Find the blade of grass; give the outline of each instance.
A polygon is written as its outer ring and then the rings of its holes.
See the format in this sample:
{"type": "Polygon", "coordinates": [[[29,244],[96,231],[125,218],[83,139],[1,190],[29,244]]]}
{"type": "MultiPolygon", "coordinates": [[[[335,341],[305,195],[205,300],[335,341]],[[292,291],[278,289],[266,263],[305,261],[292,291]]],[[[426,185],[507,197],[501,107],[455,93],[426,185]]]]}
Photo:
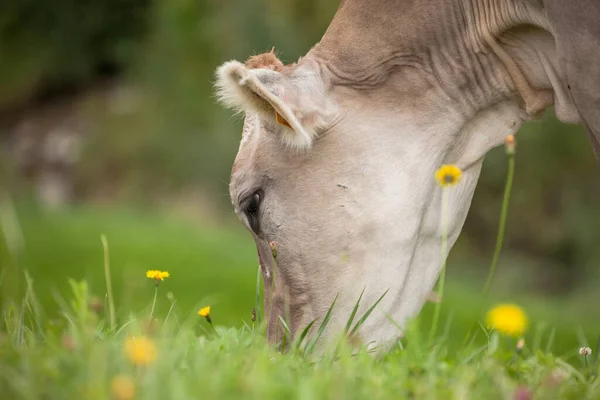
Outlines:
{"type": "MultiPolygon", "coordinates": [[[[515,170],[515,151],[514,144],[511,149],[507,141],[505,141],[505,147],[508,163],[508,168],[503,197],[494,251],[487,278],[486,279],[482,293],[481,312],[486,308],[486,301],[494,279],[502,248],[506,229],[508,210],[514,178],[515,170]]],[[[468,330],[462,345],[468,342],[475,328],[475,323],[468,330]]],[[[510,136],[512,137],[514,141],[514,136],[510,136]]]]}
{"type": "Polygon", "coordinates": [[[460,362],[461,365],[465,365],[469,363],[477,356],[481,354],[487,349],[488,345],[489,344],[485,344],[476,349],[466,357],[460,362]]]}
{"type": "Polygon", "coordinates": [[[592,362],[592,376],[595,377],[598,369],[598,365],[600,349],[600,336],[599,336],[595,347],[595,351],[592,362]]]}
{"type": "Polygon", "coordinates": [[[375,308],[389,291],[389,289],[387,289],[380,297],[363,315],[356,324],[350,333],[350,335],[352,335],[363,325],[367,318],[368,318],[375,308]]]}
{"type": "Polygon", "coordinates": [[[450,334],[450,330],[452,325],[454,315],[454,311],[450,311],[443,331],[442,338],[444,340],[448,338],[450,334]]]}
{"type": "Polygon", "coordinates": [[[114,335],[116,336],[120,336],[119,335],[126,327],[135,322],[137,322],[137,320],[132,318],[133,319],[131,319],[123,324],[121,326],[118,330],[116,330],[114,335]]]}
{"type": "Polygon", "coordinates": [[[280,321],[284,327],[287,332],[291,334],[291,331],[285,320],[279,314],[278,317],[280,321]]]}
{"type": "Polygon", "coordinates": [[[257,323],[260,325],[262,319],[261,314],[260,307],[261,309],[260,292],[261,270],[261,268],[259,264],[257,269],[256,288],[256,299],[255,303],[256,317],[257,323]]]}
{"type": "Polygon", "coordinates": [[[23,299],[20,312],[18,316],[19,320],[17,327],[18,328],[16,338],[16,345],[17,347],[21,347],[23,339],[24,323],[25,323],[24,319],[25,309],[25,300],[23,299]]]}
{"type": "Polygon", "coordinates": [[[42,313],[42,309],[33,288],[33,279],[27,270],[24,270],[24,273],[26,285],[26,292],[25,297],[28,309],[33,318],[37,328],[36,331],[40,336],[43,336],[43,329],[41,321],[42,313]]]}
{"type": "Polygon", "coordinates": [[[487,279],[486,280],[483,291],[483,298],[485,299],[488,294],[495,275],[503,244],[505,233],[508,209],[514,177],[515,167],[515,158],[514,153],[507,155],[508,161],[508,169],[507,178],[505,184],[504,192],[498,229],[495,247],[487,279]]]}
{"type": "Polygon", "coordinates": [[[177,300],[174,300],[171,304],[171,305],[166,316],[161,329],[161,332],[165,325],[166,326],[173,309],[175,305],[177,300]]]}
{"type": "Polygon", "coordinates": [[[291,338],[292,334],[292,333],[286,322],[284,318],[283,318],[279,315],[278,317],[285,329],[284,334],[281,345],[280,350],[282,354],[285,349],[288,334],[289,334],[291,338]]]}
{"type": "Polygon", "coordinates": [[[242,332],[252,332],[253,330],[248,323],[244,320],[242,320],[243,325],[242,328],[242,332]]]}
{"type": "Polygon", "coordinates": [[[359,305],[365,290],[365,288],[364,287],[351,313],[347,322],[344,330],[344,334],[347,334],[358,310],[359,305]]]}
{"type": "Polygon", "coordinates": [[[472,336],[471,339],[467,345],[466,348],[471,348],[475,342],[477,338],[480,331],[481,330],[476,330],[472,336]]]}
{"type": "Polygon", "coordinates": [[[436,302],[432,319],[432,323],[429,340],[431,344],[437,331],[437,327],[440,315],[444,294],[446,270],[448,253],[448,188],[444,186],[442,187],[441,210],[441,221],[440,221],[442,233],[441,248],[441,265],[439,278],[437,284],[437,292],[439,296],[439,301],[436,302]]]}
{"type": "Polygon", "coordinates": [[[542,339],[544,332],[547,327],[545,323],[539,323],[536,328],[531,347],[532,351],[537,352],[537,351],[541,351],[542,345],[542,339]]]}
{"type": "MultiPolygon", "coordinates": [[[[18,304],[22,296],[21,281],[21,264],[23,260],[25,247],[25,242],[23,234],[16,211],[9,192],[0,186],[0,236],[7,252],[8,258],[2,262],[2,280],[6,283],[2,285],[1,300],[7,303],[12,302],[18,304]]],[[[0,161],[0,168],[2,163],[0,161]]]]}
{"type": "Polygon", "coordinates": [[[315,322],[315,320],[313,320],[305,327],[296,341],[295,348],[299,348],[315,322]]]}
{"type": "Polygon", "coordinates": [[[546,353],[550,353],[554,342],[555,336],[556,328],[553,327],[548,340],[545,351],[546,353]]]}
{"type": "MultiPolygon", "coordinates": [[[[270,241],[269,245],[273,259],[273,270],[271,280],[271,285],[268,314],[267,315],[267,310],[265,310],[267,326],[267,333],[269,330],[269,325],[271,321],[271,316],[273,312],[274,288],[276,279],[277,271],[277,260],[276,251],[274,247],[274,243],[270,241]]],[[[279,332],[276,328],[276,341],[279,332]]]]}
{"type": "Polygon", "coordinates": [[[395,326],[398,329],[402,336],[404,335],[404,331],[398,322],[393,319],[392,316],[387,313],[384,313],[389,322],[395,326]]]}
{"type": "Polygon", "coordinates": [[[556,362],[558,364],[567,371],[569,372],[572,377],[577,379],[577,380],[582,383],[587,381],[584,375],[579,370],[568,363],[557,357],[556,362]]]}
{"type": "Polygon", "coordinates": [[[313,339],[305,348],[302,356],[304,357],[307,354],[311,354],[315,347],[319,339],[323,333],[330,320],[333,309],[339,295],[336,295],[323,320],[318,330],[316,335],[313,339]]]}
{"type": "Polygon", "coordinates": [[[107,295],[109,307],[110,326],[110,330],[114,331],[116,327],[115,310],[111,279],[110,268],[109,250],[107,241],[106,236],[102,233],[101,238],[104,254],[104,266],[107,295]]]}

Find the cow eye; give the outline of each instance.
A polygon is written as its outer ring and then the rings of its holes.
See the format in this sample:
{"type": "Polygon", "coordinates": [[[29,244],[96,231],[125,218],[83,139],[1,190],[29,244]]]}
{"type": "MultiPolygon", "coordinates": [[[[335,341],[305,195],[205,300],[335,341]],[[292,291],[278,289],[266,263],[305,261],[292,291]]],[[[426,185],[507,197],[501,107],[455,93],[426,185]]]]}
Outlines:
{"type": "Polygon", "coordinates": [[[261,196],[258,192],[254,194],[248,199],[244,202],[242,207],[243,211],[247,218],[251,229],[258,235],[259,229],[259,212],[260,208],[261,196]]]}

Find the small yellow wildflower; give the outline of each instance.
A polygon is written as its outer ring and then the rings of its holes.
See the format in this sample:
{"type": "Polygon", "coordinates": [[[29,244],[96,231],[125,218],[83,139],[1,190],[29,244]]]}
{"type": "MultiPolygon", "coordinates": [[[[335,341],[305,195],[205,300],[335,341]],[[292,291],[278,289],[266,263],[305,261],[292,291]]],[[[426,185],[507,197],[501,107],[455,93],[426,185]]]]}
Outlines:
{"type": "Polygon", "coordinates": [[[462,170],[455,165],[443,165],[436,171],[435,176],[436,180],[440,186],[444,187],[456,185],[460,180],[462,174],[462,170]]]}
{"type": "Polygon", "coordinates": [[[166,278],[170,277],[170,276],[169,272],[165,271],[155,270],[148,270],[146,273],[146,277],[150,279],[154,279],[158,285],[158,280],[162,281],[166,278]]]}
{"type": "Polygon", "coordinates": [[[127,338],[124,344],[124,351],[129,360],[136,365],[148,365],[154,362],[158,353],[154,342],[150,339],[144,336],[132,337],[127,338]]]}
{"type": "Polygon", "coordinates": [[[212,321],[210,315],[210,306],[208,306],[201,308],[198,312],[198,316],[199,314],[202,318],[203,316],[211,326],[212,328],[212,321]]]}
{"type": "Polygon", "coordinates": [[[134,399],[136,390],[135,389],[135,384],[132,378],[128,376],[124,375],[118,375],[113,378],[111,385],[113,395],[115,399],[120,400],[130,400],[134,399]]]}
{"type": "Polygon", "coordinates": [[[210,315],[210,306],[209,306],[201,308],[198,312],[198,316],[199,315],[202,317],[208,318],[210,315]]]}
{"type": "Polygon", "coordinates": [[[527,318],[523,310],[519,306],[512,304],[503,304],[495,307],[488,312],[487,317],[487,324],[488,328],[492,328],[497,331],[508,336],[518,337],[525,333],[527,326],[527,318]]]}
{"type": "Polygon", "coordinates": [[[198,311],[198,315],[201,315],[199,316],[204,317],[211,327],[214,333],[218,336],[219,336],[212,323],[212,320],[210,316],[210,311],[211,307],[209,306],[207,306],[202,308],[198,311]]]}

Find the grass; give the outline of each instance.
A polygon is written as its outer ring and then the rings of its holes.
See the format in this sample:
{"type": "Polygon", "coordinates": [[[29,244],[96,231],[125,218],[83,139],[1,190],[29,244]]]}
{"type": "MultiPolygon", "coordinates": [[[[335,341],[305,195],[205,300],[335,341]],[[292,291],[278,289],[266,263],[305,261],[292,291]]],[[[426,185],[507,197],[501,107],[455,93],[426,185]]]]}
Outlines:
{"type": "MultiPolygon", "coordinates": [[[[255,293],[254,284],[257,262],[254,244],[239,232],[232,233],[230,229],[212,227],[202,228],[178,219],[127,210],[106,210],[85,208],[49,213],[28,206],[19,210],[18,214],[25,241],[25,248],[20,258],[19,268],[28,270],[33,279],[44,310],[51,314],[57,312],[55,296],[70,290],[66,279],[87,280],[92,294],[102,297],[106,291],[103,263],[104,256],[101,235],[106,236],[110,254],[114,297],[121,309],[139,312],[149,307],[155,288],[143,277],[147,269],[168,270],[171,274],[168,284],[160,289],[156,312],[167,312],[169,291],[177,294],[178,303],[185,309],[194,308],[199,304],[209,303],[220,312],[219,323],[229,325],[240,325],[242,318],[249,318],[255,293]]],[[[0,254],[6,260],[6,248],[0,254]]]]}
{"type": "MultiPolygon", "coordinates": [[[[147,399],[212,398],[458,398],[515,398],[515,392],[533,392],[536,398],[600,398],[600,384],[594,377],[599,371],[594,361],[598,350],[585,360],[577,352],[579,346],[595,344],[600,332],[600,321],[589,312],[597,307],[591,298],[548,298],[525,292],[509,294],[491,291],[489,305],[502,300],[520,304],[529,315],[530,327],[522,353],[515,350],[515,341],[479,328],[477,337],[470,345],[463,342],[469,326],[481,319],[481,282],[462,273],[454,275],[451,260],[438,333],[433,343],[428,342],[434,305],[429,303],[399,344],[387,354],[375,356],[343,339],[324,350],[313,346],[308,337],[284,355],[265,344],[263,327],[251,321],[251,309],[256,303],[256,253],[248,234],[231,228],[199,227],[182,220],[126,210],[82,208],[47,214],[31,207],[17,208],[25,245],[20,254],[10,254],[5,247],[1,249],[2,289],[19,286],[23,295],[13,302],[4,299],[5,323],[0,332],[0,399],[115,398],[113,378],[121,376],[135,388],[137,398],[147,399]],[[157,358],[147,366],[134,365],[123,350],[127,337],[145,335],[156,348],[157,358]],[[116,313],[116,329],[110,329],[110,314],[104,296],[106,291],[102,234],[107,236],[116,313]],[[147,324],[156,285],[144,276],[146,269],[168,270],[172,275],[159,285],[154,324],[147,324]],[[196,312],[201,306],[210,305],[216,334],[196,312]],[[97,296],[105,306],[98,313],[97,296]],[[32,278],[27,285],[25,270],[32,278]]],[[[351,329],[362,316],[357,314],[351,329]]]]}

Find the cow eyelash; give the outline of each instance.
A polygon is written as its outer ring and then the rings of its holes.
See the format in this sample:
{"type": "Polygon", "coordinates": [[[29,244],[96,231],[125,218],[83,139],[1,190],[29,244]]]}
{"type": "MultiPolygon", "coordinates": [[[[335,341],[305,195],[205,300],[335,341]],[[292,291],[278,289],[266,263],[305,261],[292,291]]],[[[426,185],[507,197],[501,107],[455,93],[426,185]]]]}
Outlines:
{"type": "Polygon", "coordinates": [[[250,227],[254,232],[254,233],[258,234],[259,230],[259,213],[261,200],[262,196],[259,192],[255,192],[255,193],[242,203],[242,209],[248,220],[250,227]]]}
{"type": "Polygon", "coordinates": [[[260,204],[260,194],[255,192],[247,202],[246,206],[245,207],[245,212],[249,214],[255,214],[258,212],[260,204]]]}

